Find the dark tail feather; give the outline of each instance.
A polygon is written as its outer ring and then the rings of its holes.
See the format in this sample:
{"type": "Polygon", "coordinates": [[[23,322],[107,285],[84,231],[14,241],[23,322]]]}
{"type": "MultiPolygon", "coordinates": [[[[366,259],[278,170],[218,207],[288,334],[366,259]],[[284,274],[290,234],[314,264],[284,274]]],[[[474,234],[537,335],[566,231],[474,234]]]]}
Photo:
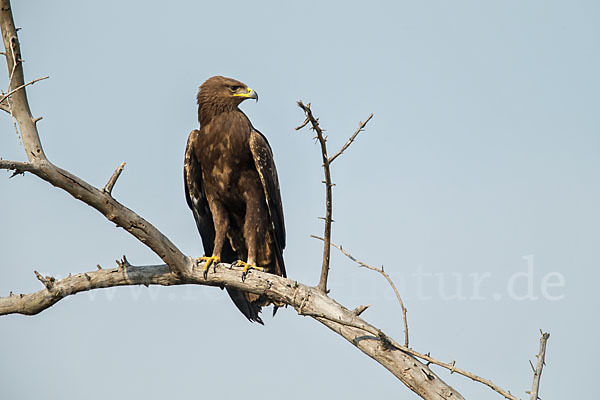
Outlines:
{"type": "Polygon", "coordinates": [[[261,308],[260,306],[253,302],[249,302],[244,292],[234,289],[226,288],[229,295],[236,306],[244,315],[249,321],[253,322],[257,322],[262,325],[265,325],[259,315],[261,308]]]}

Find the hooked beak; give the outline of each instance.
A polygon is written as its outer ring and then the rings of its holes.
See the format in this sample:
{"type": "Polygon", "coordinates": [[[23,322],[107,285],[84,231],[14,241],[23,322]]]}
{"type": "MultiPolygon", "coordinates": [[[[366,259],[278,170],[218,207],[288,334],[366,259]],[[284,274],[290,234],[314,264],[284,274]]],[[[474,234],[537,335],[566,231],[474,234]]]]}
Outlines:
{"type": "Polygon", "coordinates": [[[237,93],[234,94],[234,96],[239,97],[241,97],[245,99],[247,98],[252,99],[256,99],[254,100],[258,101],[258,96],[257,92],[252,89],[248,87],[247,87],[245,92],[237,93]]]}

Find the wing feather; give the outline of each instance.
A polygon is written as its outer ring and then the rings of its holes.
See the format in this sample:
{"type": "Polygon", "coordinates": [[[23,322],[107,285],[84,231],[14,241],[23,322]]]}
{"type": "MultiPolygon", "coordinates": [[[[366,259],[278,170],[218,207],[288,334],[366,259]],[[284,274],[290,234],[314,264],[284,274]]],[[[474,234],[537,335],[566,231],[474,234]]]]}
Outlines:
{"type": "Polygon", "coordinates": [[[274,161],[272,150],[266,138],[258,131],[255,128],[251,134],[249,143],[257,171],[259,174],[263,187],[272,225],[277,249],[276,253],[278,262],[283,276],[286,277],[286,273],[282,254],[286,244],[286,237],[283,211],[278,178],[276,167],[274,161]]]}
{"type": "Polygon", "coordinates": [[[215,232],[213,220],[204,189],[201,166],[193,150],[199,132],[195,130],[190,133],[187,144],[184,163],[184,179],[186,200],[189,207],[192,211],[196,222],[197,227],[202,239],[205,255],[209,256],[212,254],[215,237],[215,232]]]}

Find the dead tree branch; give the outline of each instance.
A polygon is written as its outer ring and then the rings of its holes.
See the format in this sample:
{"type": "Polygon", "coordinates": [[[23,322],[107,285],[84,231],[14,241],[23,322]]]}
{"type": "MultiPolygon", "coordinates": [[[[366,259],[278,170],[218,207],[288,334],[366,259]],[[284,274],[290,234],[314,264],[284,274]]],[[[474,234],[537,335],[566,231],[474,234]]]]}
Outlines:
{"type": "Polygon", "coordinates": [[[11,5],[9,0],[0,0],[0,27],[2,31],[2,37],[6,51],[5,56],[10,77],[9,88],[8,93],[13,92],[10,98],[12,102],[10,109],[20,128],[23,142],[28,160],[32,162],[46,159],[39,137],[35,122],[30,110],[25,90],[15,90],[26,84],[25,83],[22,65],[22,56],[18,38],[12,14],[11,5]]]}
{"type": "Polygon", "coordinates": [[[192,272],[184,277],[175,273],[166,265],[134,266],[123,260],[118,268],[108,269],[101,269],[73,275],[54,281],[51,287],[30,294],[10,295],[0,299],[0,315],[15,313],[30,315],[36,314],[50,307],[65,297],[98,288],[135,285],[160,285],[167,286],[189,284],[228,287],[246,291],[251,293],[268,295],[270,299],[290,305],[301,315],[311,316],[339,334],[366,354],[381,364],[416,393],[424,399],[464,399],[461,395],[445,383],[427,366],[402,350],[386,347],[387,341],[382,341],[380,337],[381,331],[360,318],[351,310],[347,309],[317,289],[299,283],[292,280],[254,270],[248,276],[245,282],[241,281],[242,268],[223,264],[215,265],[215,272],[204,278],[202,266],[195,266],[192,272]]]}
{"type": "Polygon", "coordinates": [[[306,117],[304,122],[299,126],[294,129],[299,130],[311,123],[311,129],[315,131],[320,145],[325,179],[323,182],[326,186],[326,216],[324,217],[325,225],[323,239],[324,243],[322,264],[320,280],[317,287],[325,293],[327,293],[327,283],[330,261],[331,226],[333,221],[332,216],[332,186],[330,166],[333,161],[342,154],[352,143],[360,132],[363,131],[368,122],[373,118],[372,112],[364,122],[359,121],[359,127],[349,139],[334,156],[328,158],[327,147],[327,137],[323,134],[324,130],[320,127],[318,118],[314,117],[312,112],[310,102],[306,106],[302,101],[298,101],[298,105],[305,113],[306,117]]]}
{"type": "Polygon", "coordinates": [[[533,379],[532,388],[530,392],[530,400],[536,400],[540,397],[538,395],[542,371],[545,364],[546,345],[550,335],[549,333],[545,333],[540,330],[541,337],[540,338],[540,348],[539,352],[537,356],[537,364],[533,371],[534,372],[533,379]]]}
{"type": "MultiPolygon", "coordinates": [[[[395,285],[392,280],[389,276],[384,270],[383,266],[379,269],[371,266],[355,258],[341,247],[332,242],[331,245],[338,249],[342,253],[360,266],[377,272],[383,275],[386,279],[392,288],[396,296],[402,311],[403,315],[403,320],[405,335],[405,341],[404,346],[409,347],[408,325],[407,320],[407,310],[405,307],[401,297],[395,285]]],[[[310,236],[314,238],[318,239],[323,241],[324,238],[313,235],[310,236]]]]}
{"type": "Polygon", "coordinates": [[[116,169],[103,189],[104,192],[110,195],[112,195],[112,190],[116,182],[123,170],[126,164],[125,162],[122,162],[116,169]]]}
{"type": "Polygon", "coordinates": [[[326,210],[324,234],[324,241],[323,256],[320,280],[316,288],[327,294],[327,283],[330,260],[330,246],[332,218],[332,186],[330,168],[329,166],[330,162],[327,154],[326,139],[323,133],[324,131],[320,126],[317,118],[314,117],[310,108],[310,104],[304,105],[302,101],[298,101],[298,106],[306,113],[306,121],[295,130],[299,130],[310,122],[320,144],[321,149],[324,173],[325,179],[324,183],[326,186],[326,210]]]}
{"type": "Polygon", "coordinates": [[[184,274],[191,270],[193,260],[182,253],[171,241],[149,222],[117,201],[108,193],[96,188],[74,175],[54,165],[47,160],[40,160],[33,163],[22,163],[0,159],[0,169],[6,169],[15,171],[19,173],[29,172],[59,188],[64,190],[75,198],[94,208],[119,227],[123,228],[151,249],[168,265],[176,272],[184,274]]]}
{"type": "Polygon", "coordinates": [[[373,116],[372,112],[364,122],[360,121],[359,122],[359,126],[352,136],[349,139],[337,153],[328,159],[329,163],[330,164],[346,150],[353,142],[356,138],[359,133],[364,130],[364,129],[373,116]]]}

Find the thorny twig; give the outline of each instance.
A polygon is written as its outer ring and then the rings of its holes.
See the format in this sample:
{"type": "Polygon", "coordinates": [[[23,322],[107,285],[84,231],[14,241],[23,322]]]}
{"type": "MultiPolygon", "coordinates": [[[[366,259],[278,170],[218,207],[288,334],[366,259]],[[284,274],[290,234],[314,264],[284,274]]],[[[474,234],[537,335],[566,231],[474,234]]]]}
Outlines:
{"type": "Polygon", "coordinates": [[[39,81],[44,80],[49,78],[49,76],[43,76],[45,77],[38,78],[19,86],[9,92],[1,97],[0,99],[0,103],[4,102],[6,100],[12,95],[18,91],[22,89],[39,81]]]}
{"type": "Polygon", "coordinates": [[[364,122],[359,121],[359,127],[349,139],[334,156],[328,158],[326,142],[328,138],[323,134],[324,130],[320,127],[318,118],[314,117],[309,102],[306,106],[302,101],[298,101],[298,106],[305,112],[306,116],[305,121],[294,129],[299,130],[311,123],[311,128],[316,132],[318,141],[320,143],[325,180],[323,182],[326,186],[326,214],[325,219],[323,257],[320,280],[317,288],[326,293],[327,293],[327,282],[330,260],[331,226],[333,221],[332,216],[332,186],[334,185],[331,180],[330,164],[346,150],[373,117],[372,112],[364,122]]]}
{"type": "Polygon", "coordinates": [[[330,164],[348,148],[352,143],[360,132],[362,132],[368,123],[372,118],[373,117],[373,113],[372,112],[364,122],[360,121],[359,122],[359,126],[352,136],[349,139],[339,151],[328,159],[329,163],[330,164]]]}
{"type": "Polygon", "coordinates": [[[323,256],[320,279],[317,288],[327,294],[327,283],[330,259],[330,248],[332,215],[332,185],[328,154],[327,156],[326,138],[323,134],[323,130],[320,126],[317,118],[314,117],[310,108],[310,104],[304,105],[302,101],[298,101],[298,106],[303,109],[306,115],[306,121],[295,130],[298,130],[307,125],[310,120],[312,128],[316,133],[320,144],[321,149],[326,189],[326,210],[324,234],[324,241],[323,256]]]}
{"type": "Polygon", "coordinates": [[[532,389],[529,393],[530,395],[530,400],[537,400],[538,398],[539,388],[542,371],[545,364],[546,345],[550,335],[549,333],[545,333],[540,330],[541,337],[540,338],[540,348],[539,352],[537,356],[537,365],[534,369],[532,364],[534,374],[533,378],[532,389]]]}
{"type": "MultiPolygon", "coordinates": [[[[405,346],[408,347],[409,345],[408,327],[407,320],[407,310],[404,305],[400,295],[395,285],[389,275],[385,272],[383,267],[380,269],[373,267],[355,258],[341,247],[334,243],[330,243],[341,252],[353,261],[360,265],[360,266],[377,272],[383,275],[386,279],[394,291],[399,303],[402,310],[405,335],[405,346]]],[[[315,235],[310,236],[316,239],[323,240],[323,238],[315,235]]]]}

